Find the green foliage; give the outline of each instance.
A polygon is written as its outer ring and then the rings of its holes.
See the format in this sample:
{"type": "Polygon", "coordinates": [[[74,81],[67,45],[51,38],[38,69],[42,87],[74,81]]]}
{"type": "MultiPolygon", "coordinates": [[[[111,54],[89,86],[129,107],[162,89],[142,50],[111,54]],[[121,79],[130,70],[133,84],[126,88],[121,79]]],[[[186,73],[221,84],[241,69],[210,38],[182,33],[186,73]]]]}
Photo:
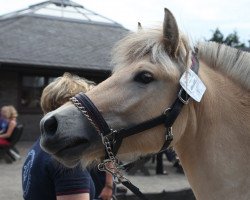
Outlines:
{"type": "Polygon", "coordinates": [[[223,43],[224,41],[224,36],[217,27],[215,31],[214,31],[211,39],[208,40],[210,41],[214,41],[219,43],[223,43]]]}
{"type": "Polygon", "coordinates": [[[240,42],[239,37],[236,31],[233,31],[235,32],[229,34],[228,36],[224,37],[224,36],[218,28],[217,27],[215,31],[213,31],[213,35],[212,36],[209,40],[210,41],[214,41],[219,43],[223,43],[229,46],[231,46],[237,48],[244,48],[245,46],[245,44],[240,42]]]}

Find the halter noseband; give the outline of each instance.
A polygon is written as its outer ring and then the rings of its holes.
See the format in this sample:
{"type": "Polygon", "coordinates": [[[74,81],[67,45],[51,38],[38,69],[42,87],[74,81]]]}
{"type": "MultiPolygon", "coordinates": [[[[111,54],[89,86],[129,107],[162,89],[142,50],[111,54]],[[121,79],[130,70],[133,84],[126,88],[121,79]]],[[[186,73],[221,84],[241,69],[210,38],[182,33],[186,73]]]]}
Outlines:
{"type": "MultiPolygon", "coordinates": [[[[166,137],[164,144],[160,151],[163,151],[168,148],[173,138],[172,130],[172,126],[180,113],[184,105],[188,104],[190,97],[181,86],[176,99],[172,105],[168,108],[159,116],[136,125],[118,130],[114,130],[109,127],[102,115],[93,103],[84,93],[80,93],[76,95],[70,99],[75,106],[84,114],[95,128],[99,135],[101,136],[103,144],[104,144],[106,153],[105,159],[108,159],[99,165],[99,169],[107,171],[113,174],[118,180],[118,181],[123,183],[128,184],[128,180],[121,174],[120,169],[121,167],[115,157],[124,138],[134,135],[141,132],[155,127],[161,124],[164,124],[166,131],[165,135],[166,137]],[[105,166],[107,162],[111,162],[115,165],[113,170],[105,166]]],[[[198,60],[195,54],[193,52],[191,69],[198,75],[199,64],[198,60]]],[[[132,191],[143,199],[147,199],[141,193],[137,191],[136,192],[132,191]]]]}

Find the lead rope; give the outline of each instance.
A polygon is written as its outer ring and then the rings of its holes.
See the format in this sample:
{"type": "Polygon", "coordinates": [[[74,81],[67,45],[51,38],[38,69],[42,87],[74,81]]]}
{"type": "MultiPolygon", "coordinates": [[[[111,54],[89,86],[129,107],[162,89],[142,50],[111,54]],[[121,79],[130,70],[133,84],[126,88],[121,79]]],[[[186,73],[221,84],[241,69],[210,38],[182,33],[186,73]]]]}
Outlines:
{"type": "Polygon", "coordinates": [[[105,147],[107,155],[109,159],[104,160],[103,162],[98,165],[98,169],[101,171],[104,171],[112,174],[114,178],[114,182],[117,184],[122,184],[126,187],[138,197],[143,200],[148,200],[144,194],[139,190],[139,188],[132,184],[123,174],[121,170],[123,170],[124,167],[120,165],[118,160],[113,153],[112,149],[112,145],[109,140],[108,137],[104,136],[102,136],[103,143],[105,147]],[[110,165],[111,162],[111,167],[110,165]]]}
{"type": "MultiPolygon", "coordinates": [[[[103,145],[105,146],[106,152],[108,158],[99,164],[98,163],[98,168],[100,171],[104,171],[110,173],[111,173],[114,178],[114,182],[117,184],[122,184],[126,187],[138,197],[143,200],[148,200],[144,194],[124,176],[122,172],[123,166],[120,165],[118,160],[113,153],[112,149],[112,145],[108,137],[104,136],[103,135],[98,127],[89,115],[87,111],[83,105],[74,97],[73,96],[70,100],[82,113],[83,115],[87,117],[87,118],[97,131],[100,136],[101,136],[103,145]]],[[[111,133],[114,133],[115,131],[111,129],[111,133]]]]}

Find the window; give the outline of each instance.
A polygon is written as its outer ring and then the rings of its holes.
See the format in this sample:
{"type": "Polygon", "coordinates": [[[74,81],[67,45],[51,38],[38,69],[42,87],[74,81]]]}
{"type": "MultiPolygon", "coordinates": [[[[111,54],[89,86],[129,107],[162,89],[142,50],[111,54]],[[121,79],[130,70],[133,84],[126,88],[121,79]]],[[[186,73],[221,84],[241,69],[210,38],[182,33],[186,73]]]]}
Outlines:
{"type": "Polygon", "coordinates": [[[25,112],[33,112],[31,111],[37,112],[41,112],[40,103],[40,98],[43,90],[45,86],[54,80],[57,77],[37,76],[33,76],[23,75],[21,79],[21,88],[20,101],[19,103],[20,107],[20,111],[25,112]]]}

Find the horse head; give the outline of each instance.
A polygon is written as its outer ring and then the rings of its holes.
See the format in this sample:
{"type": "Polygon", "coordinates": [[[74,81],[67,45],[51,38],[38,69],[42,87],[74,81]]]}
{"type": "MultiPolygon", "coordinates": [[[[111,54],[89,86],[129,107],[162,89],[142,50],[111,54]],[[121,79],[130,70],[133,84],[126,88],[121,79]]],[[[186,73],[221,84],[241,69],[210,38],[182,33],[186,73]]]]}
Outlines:
{"type": "MultiPolygon", "coordinates": [[[[191,56],[191,50],[186,39],[180,33],[175,18],[169,10],[165,8],[165,17],[162,29],[149,30],[145,30],[141,28],[135,33],[131,33],[126,37],[117,43],[114,49],[112,62],[114,66],[114,70],[111,77],[107,79],[85,94],[92,102],[99,111],[109,127],[115,130],[135,125],[160,115],[171,106],[176,98],[180,88],[179,83],[180,76],[187,68],[190,64],[191,56]]],[[[86,164],[96,159],[103,158],[105,153],[101,138],[87,117],[76,107],[71,102],[44,116],[40,123],[42,135],[41,140],[41,145],[44,150],[53,155],[67,166],[74,166],[80,159],[86,164]]],[[[118,151],[117,156],[122,159],[131,160],[138,156],[159,151],[163,145],[165,140],[165,128],[162,124],[155,127],[124,139],[118,151]]],[[[176,143],[181,137],[187,123],[187,113],[184,108],[175,123],[173,127],[175,135],[173,143],[176,143]]]]}

